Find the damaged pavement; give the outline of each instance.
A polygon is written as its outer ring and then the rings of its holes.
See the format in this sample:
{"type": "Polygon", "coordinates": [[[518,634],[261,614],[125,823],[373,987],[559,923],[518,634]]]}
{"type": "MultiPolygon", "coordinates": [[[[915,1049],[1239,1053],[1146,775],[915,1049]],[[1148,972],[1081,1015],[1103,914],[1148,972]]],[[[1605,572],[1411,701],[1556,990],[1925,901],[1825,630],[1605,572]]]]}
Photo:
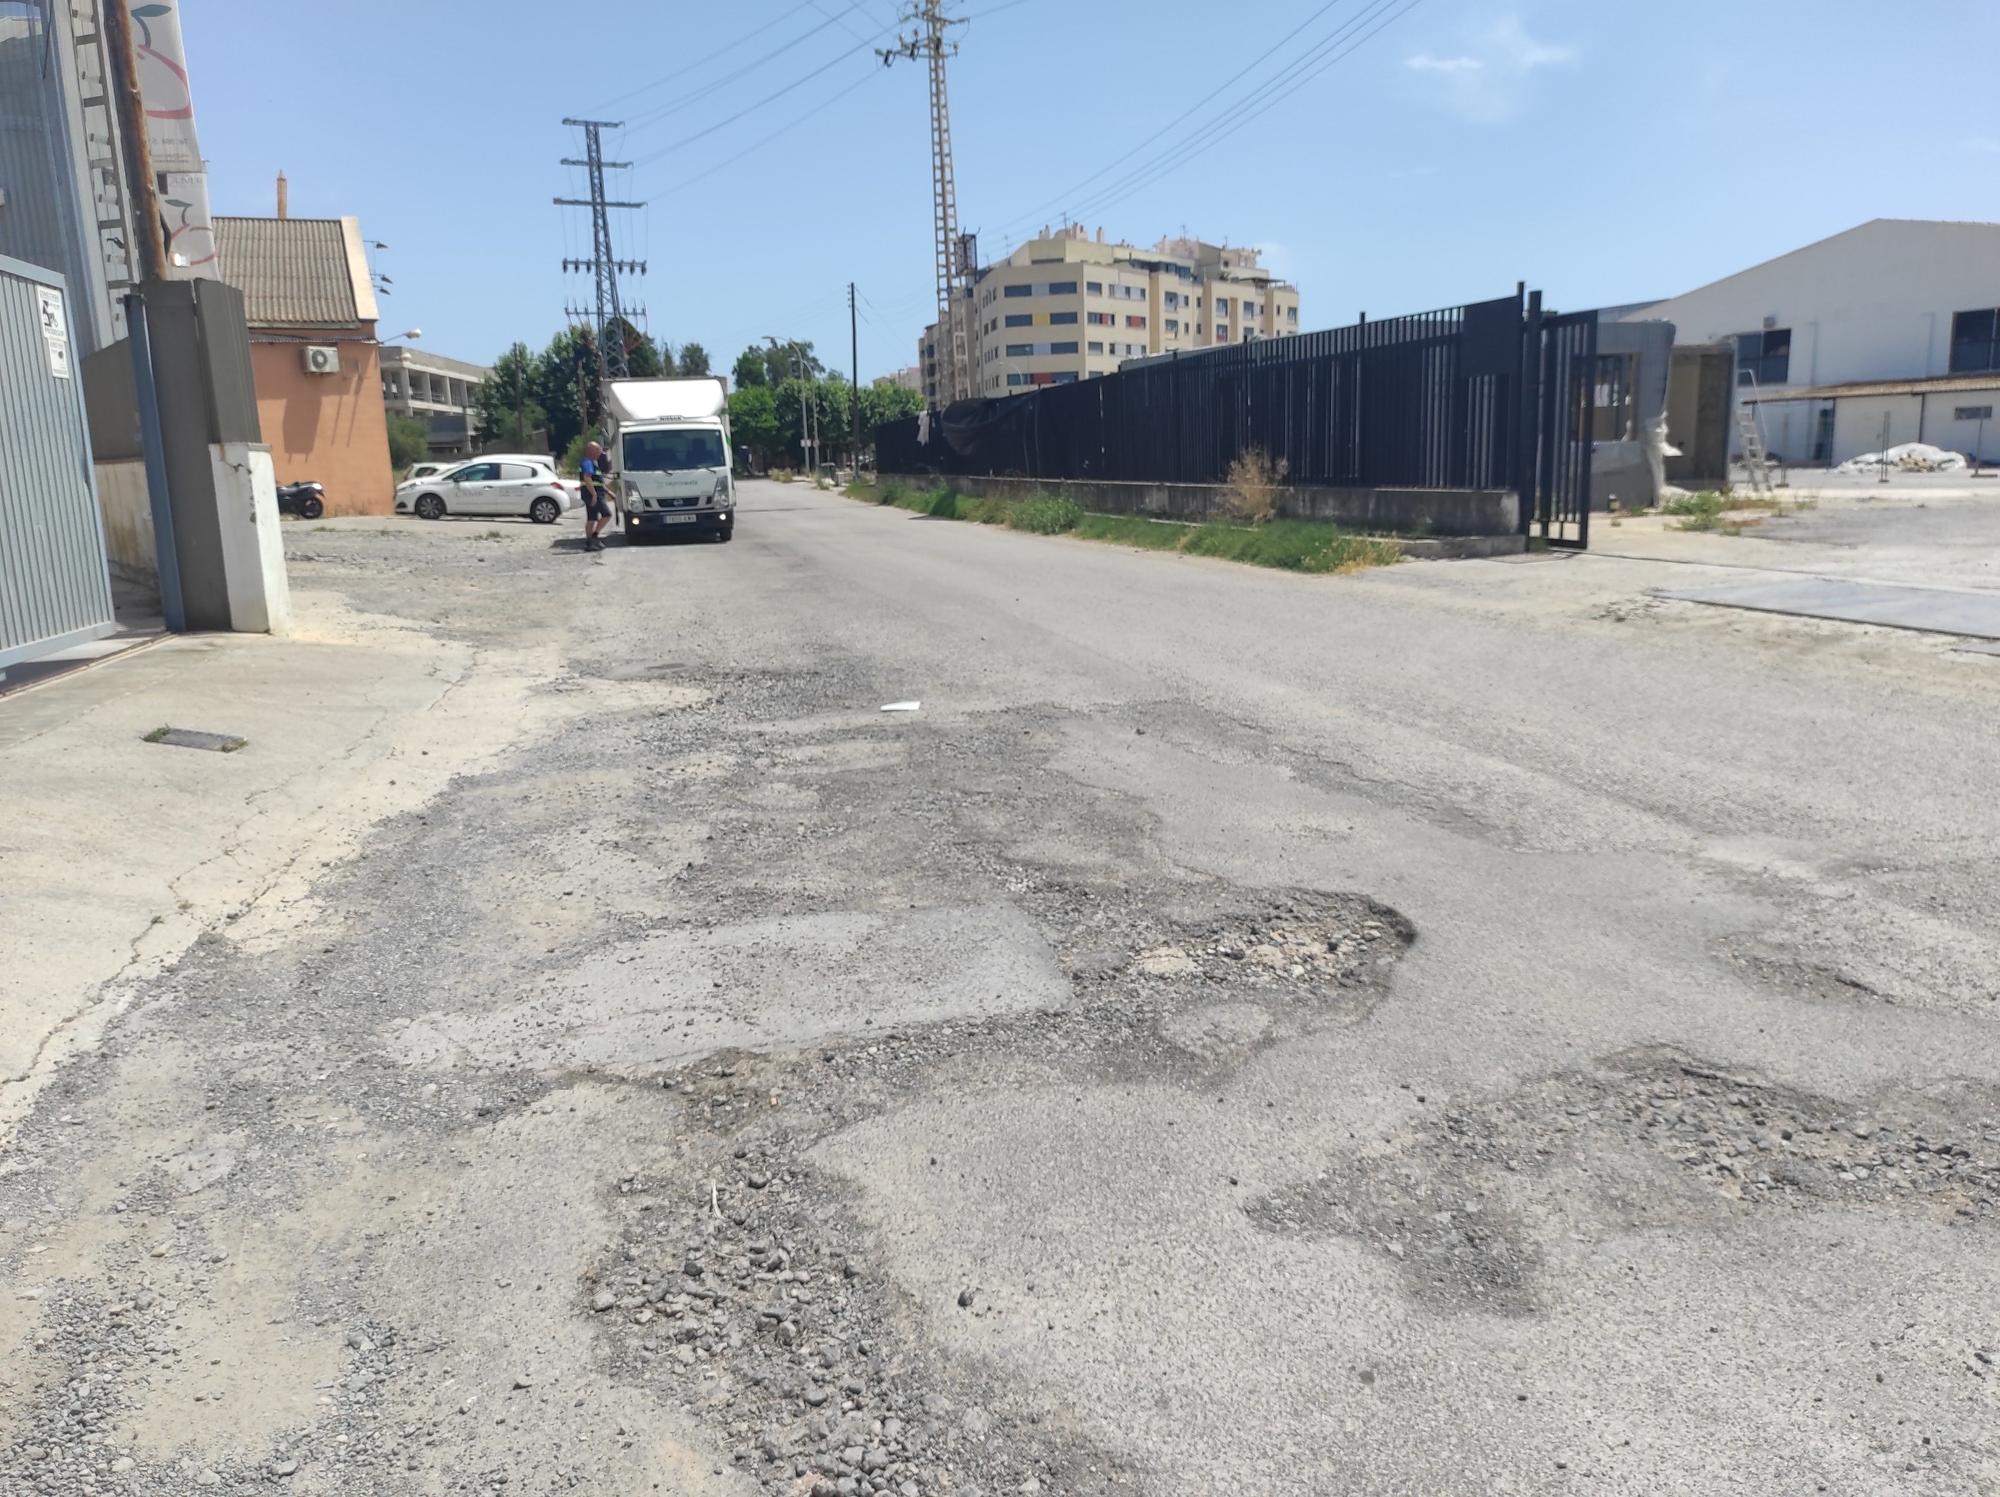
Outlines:
{"type": "Polygon", "coordinates": [[[288,531],[297,597],[441,640],[475,680],[533,638],[547,664],[456,774],[207,928],[40,1086],[0,1156],[0,1491],[30,1493],[881,1494],[2000,1492],[2000,1086],[1992,891],[1990,680],[1899,639],[1878,659],[1814,656],[1793,623],[1674,611],[1607,623],[1603,610],[1661,569],[1613,562],[1597,592],[1552,568],[1416,566],[1329,583],[956,527],[751,485],[737,544],[570,555],[528,525],[475,534],[357,522],[288,531]]]}

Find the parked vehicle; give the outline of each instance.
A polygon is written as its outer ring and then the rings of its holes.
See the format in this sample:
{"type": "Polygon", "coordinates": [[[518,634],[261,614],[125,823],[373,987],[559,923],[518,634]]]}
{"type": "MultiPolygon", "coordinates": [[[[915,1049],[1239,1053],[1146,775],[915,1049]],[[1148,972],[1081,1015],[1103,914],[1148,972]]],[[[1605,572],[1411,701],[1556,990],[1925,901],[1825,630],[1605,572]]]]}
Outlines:
{"type": "Polygon", "coordinates": [[[573,507],[574,485],[557,478],[551,467],[539,466],[525,459],[480,459],[456,466],[431,479],[400,486],[395,495],[395,511],[434,521],[450,515],[475,516],[525,516],[541,524],[553,524],[573,507]]]}
{"type": "Polygon", "coordinates": [[[668,534],[711,534],[725,543],[733,538],[735,500],[726,381],[718,376],[612,381],[606,390],[607,450],[624,514],[625,533],[629,539],[668,534]]]}
{"type": "Polygon", "coordinates": [[[306,520],[318,519],[324,512],[324,487],[316,481],[277,485],[277,503],[280,514],[295,514],[306,520]]]}
{"type": "Polygon", "coordinates": [[[455,466],[457,462],[433,462],[427,461],[413,464],[405,476],[404,482],[413,483],[436,477],[455,466]]]}

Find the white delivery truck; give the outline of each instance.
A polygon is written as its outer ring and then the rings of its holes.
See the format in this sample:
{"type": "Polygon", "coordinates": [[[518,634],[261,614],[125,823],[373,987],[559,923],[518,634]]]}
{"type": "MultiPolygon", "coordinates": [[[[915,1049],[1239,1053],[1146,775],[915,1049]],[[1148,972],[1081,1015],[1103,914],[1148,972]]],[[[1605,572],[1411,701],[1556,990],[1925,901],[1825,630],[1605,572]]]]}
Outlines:
{"type": "Polygon", "coordinates": [[[607,447],[629,538],[678,533],[714,534],[726,543],[733,535],[735,508],[726,381],[720,376],[618,380],[608,383],[605,406],[608,426],[607,447]]]}

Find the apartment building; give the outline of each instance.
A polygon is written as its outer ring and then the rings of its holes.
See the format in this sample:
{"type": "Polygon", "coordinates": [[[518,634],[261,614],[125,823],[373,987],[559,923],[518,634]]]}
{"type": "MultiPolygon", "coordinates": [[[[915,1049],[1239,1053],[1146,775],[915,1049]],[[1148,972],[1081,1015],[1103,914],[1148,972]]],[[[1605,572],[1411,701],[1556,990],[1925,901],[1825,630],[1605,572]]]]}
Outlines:
{"type": "MultiPolygon", "coordinates": [[[[1147,248],[1090,237],[1079,225],[1031,239],[1004,259],[978,270],[965,306],[974,395],[989,398],[1052,384],[1070,383],[1112,372],[1126,359],[1300,332],[1299,291],[1260,265],[1258,251],[1172,237],[1147,248]]],[[[936,402],[939,394],[938,331],[934,323],[920,341],[920,365],[926,397],[936,402]]]]}

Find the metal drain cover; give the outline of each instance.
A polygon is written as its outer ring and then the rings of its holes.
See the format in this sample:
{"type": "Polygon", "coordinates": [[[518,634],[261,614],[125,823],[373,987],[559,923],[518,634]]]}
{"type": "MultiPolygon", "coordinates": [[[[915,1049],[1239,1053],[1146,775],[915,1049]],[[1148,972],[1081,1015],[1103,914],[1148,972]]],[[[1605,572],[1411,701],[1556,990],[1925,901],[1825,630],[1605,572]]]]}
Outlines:
{"type": "Polygon", "coordinates": [[[144,742],[224,753],[232,753],[246,746],[247,740],[239,737],[203,731],[163,726],[145,735],[144,742]]]}

